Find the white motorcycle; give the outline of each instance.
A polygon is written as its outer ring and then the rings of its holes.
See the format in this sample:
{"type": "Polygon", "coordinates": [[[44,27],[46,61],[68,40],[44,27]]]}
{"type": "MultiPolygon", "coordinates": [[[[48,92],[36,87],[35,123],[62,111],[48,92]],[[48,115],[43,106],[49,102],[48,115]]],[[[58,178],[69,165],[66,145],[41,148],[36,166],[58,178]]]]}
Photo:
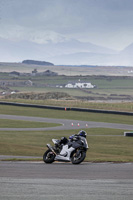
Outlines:
{"type": "Polygon", "coordinates": [[[48,150],[44,153],[43,157],[43,161],[46,163],[52,163],[55,161],[72,162],[72,164],[79,164],[84,161],[84,160],[86,156],[86,152],[88,149],[88,144],[86,139],[86,135],[87,135],[85,131],[80,131],[77,135],[73,135],[69,137],[69,141],[67,138],[64,137],[60,139],[62,140],[54,139],[52,139],[54,146],[52,146],[49,144],[47,144],[48,150]]]}

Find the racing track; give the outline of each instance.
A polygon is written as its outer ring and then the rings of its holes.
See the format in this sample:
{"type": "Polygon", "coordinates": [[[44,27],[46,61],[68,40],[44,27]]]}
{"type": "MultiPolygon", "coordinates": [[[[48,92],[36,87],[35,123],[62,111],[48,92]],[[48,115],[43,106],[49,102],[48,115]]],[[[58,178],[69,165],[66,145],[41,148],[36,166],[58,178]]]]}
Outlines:
{"type": "MultiPolygon", "coordinates": [[[[117,199],[121,200],[125,199],[132,200],[133,198],[133,163],[118,163],[120,164],[112,163],[83,163],[79,165],[73,165],[70,163],[56,163],[48,165],[41,162],[18,162],[0,161],[0,199],[4,200],[8,199],[13,200],[19,200],[28,199],[37,200],[35,199],[44,200],[44,199],[51,200],[110,200],[117,199]]],[[[0,128],[0,131],[9,130],[15,131],[28,130],[48,130],[81,129],[85,128],[87,123],[88,128],[103,127],[109,128],[120,129],[133,130],[133,125],[109,123],[86,121],[55,119],[35,117],[30,117],[10,115],[0,115],[0,119],[10,119],[32,121],[55,123],[59,123],[62,125],[57,127],[41,128],[0,128]],[[77,127],[78,122],[81,126],[77,127]],[[71,124],[75,124],[72,126],[71,124]]]]}
{"type": "Polygon", "coordinates": [[[93,128],[100,127],[109,128],[118,129],[129,130],[133,130],[133,125],[122,124],[112,123],[97,122],[89,121],[72,120],[64,119],[47,118],[35,117],[19,116],[13,115],[0,115],[0,119],[10,119],[19,120],[30,121],[43,122],[54,123],[61,124],[60,126],[44,128],[43,127],[41,128],[0,128],[0,131],[35,131],[52,130],[65,130],[76,129],[93,128]],[[73,127],[72,125],[73,122],[73,127]],[[79,123],[79,127],[78,125],[79,123]],[[87,128],[86,126],[87,124],[87,128]]]}

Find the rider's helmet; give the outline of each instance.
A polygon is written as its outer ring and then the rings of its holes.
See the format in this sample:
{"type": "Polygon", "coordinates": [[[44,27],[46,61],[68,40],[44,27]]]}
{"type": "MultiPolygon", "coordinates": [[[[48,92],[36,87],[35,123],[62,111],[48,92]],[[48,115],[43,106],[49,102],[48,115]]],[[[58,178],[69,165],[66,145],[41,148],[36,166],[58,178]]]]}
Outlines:
{"type": "Polygon", "coordinates": [[[78,135],[86,138],[87,134],[84,130],[81,130],[78,134],[78,135]]]}

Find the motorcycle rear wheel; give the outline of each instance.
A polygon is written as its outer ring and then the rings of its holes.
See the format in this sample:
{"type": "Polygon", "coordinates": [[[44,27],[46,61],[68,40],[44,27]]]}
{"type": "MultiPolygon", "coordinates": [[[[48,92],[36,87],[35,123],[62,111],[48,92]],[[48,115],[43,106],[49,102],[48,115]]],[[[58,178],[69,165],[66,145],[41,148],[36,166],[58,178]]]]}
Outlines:
{"type": "Polygon", "coordinates": [[[81,150],[79,154],[76,153],[78,152],[75,152],[72,156],[71,160],[72,164],[79,164],[84,161],[84,160],[86,156],[86,152],[82,151],[81,150]]]}
{"type": "Polygon", "coordinates": [[[43,160],[44,162],[49,164],[54,162],[55,156],[55,154],[49,149],[44,153],[43,158],[43,160]]]}

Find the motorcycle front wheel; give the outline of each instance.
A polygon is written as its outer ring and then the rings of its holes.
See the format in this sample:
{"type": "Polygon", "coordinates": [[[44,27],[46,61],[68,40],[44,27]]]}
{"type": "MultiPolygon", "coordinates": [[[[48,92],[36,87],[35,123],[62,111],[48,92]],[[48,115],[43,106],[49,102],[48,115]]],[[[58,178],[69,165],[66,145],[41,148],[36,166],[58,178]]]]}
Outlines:
{"type": "Polygon", "coordinates": [[[84,160],[86,156],[86,152],[82,151],[79,152],[78,150],[77,152],[75,152],[72,156],[71,160],[72,164],[79,164],[84,161],[84,160]]]}
{"type": "Polygon", "coordinates": [[[55,154],[49,149],[44,153],[43,157],[43,161],[46,163],[50,163],[49,164],[54,162],[55,156],[55,154]]]}

